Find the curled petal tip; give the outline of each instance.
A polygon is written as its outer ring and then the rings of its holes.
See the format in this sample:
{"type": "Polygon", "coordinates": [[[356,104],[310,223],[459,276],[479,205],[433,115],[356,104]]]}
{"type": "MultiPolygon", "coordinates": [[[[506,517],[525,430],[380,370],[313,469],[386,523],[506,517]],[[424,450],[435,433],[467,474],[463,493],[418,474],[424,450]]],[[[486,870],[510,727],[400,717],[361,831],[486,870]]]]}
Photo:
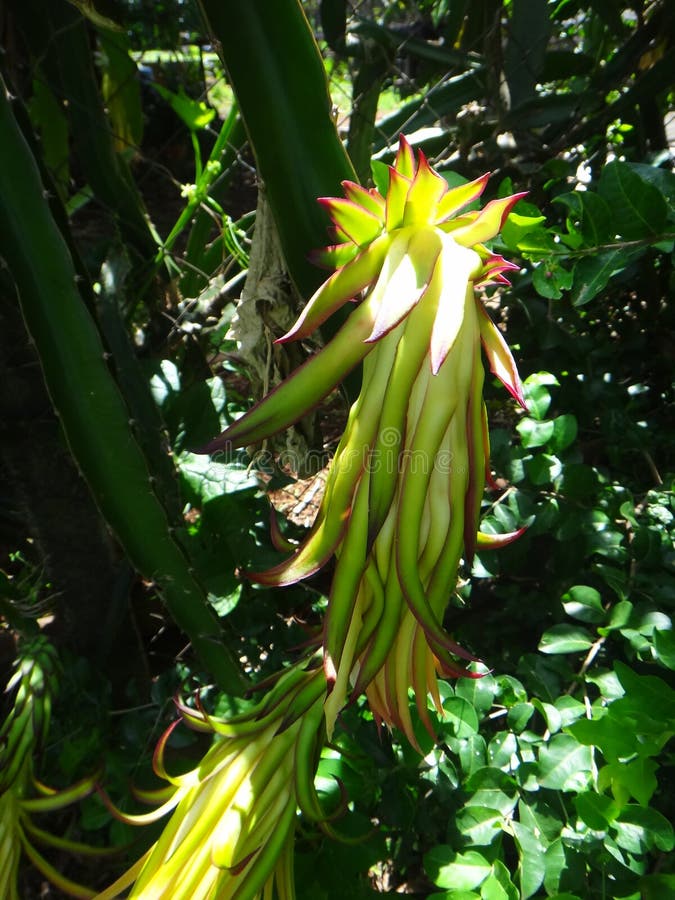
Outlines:
{"type": "Polygon", "coordinates": [[[500,227],[501,228],[512,210],[519,200],[523,199],[528,194],[527,190],[522,192],[519,192],[510,196],[503,212],[500,227]]]}
{"type": "Polygon", "coordinates": [[[297,546],[287,538],[282,532],[280,528],[275,508],[270,503],[270,537],[274,548],[280,552],[292,553],[297,550],[297,546]]]}
{"type": "Polygon", "coordinates": [[[480,301],[477,305],[479,313],[479,323],[482,343],[491,371],[499,379],[510,394],[523,408],[527,409],[522,385],[515,361],[507,344],[499,330],[490,318],[480,301]]]}
{"type": "Polygon", "coordinates": [[[527,530],[527,526],[524,526],[513,532],[498,534],[489,534],[478,531],[476,539],[476,546],[478,550],[495,550],[514,542],[527,530]]]}

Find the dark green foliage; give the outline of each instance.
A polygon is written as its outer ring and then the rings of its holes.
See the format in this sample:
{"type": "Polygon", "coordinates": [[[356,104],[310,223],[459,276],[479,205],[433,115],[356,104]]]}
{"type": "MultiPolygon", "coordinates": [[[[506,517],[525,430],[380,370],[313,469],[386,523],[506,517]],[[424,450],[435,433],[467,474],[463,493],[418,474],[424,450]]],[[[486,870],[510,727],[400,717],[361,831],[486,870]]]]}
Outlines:
{"type": "MultiPolygon", "coordinates": [[[[167,142],[162,162],[148,168],[137,104],[136,63],[114,31],[98,34],[66,0],[54,5],[52,26],[10,3],[20,54],[1,60],[13,94],[26,101],[37,142],[19,102],[0,97],[3,164],[0,303],[2,386],[3,429],[22,424],[3,444],[0,480],[1,596],[4,635],[20,634],[40,612],[32,593],[50,598],[67,663],[40,776],[64,786],[106,760],[106,788],[122,807],[135,805],[128,779],[156,787],[148,766],[153,743],[171,718],[171,694],[203,686],[203,705],[224,715],[248,703],[236,696],[237,661],[250,681],[270,676],[318,634],[329,576],[276,592],[252,586],[240,573],[265,569],[280,558],[269,539],[268,487],[280,493],[292,481],[266,458],[209,458],[195,452],[253,400],[237,346],[226,337],[248,256],[255,191],[241,157],[266,184],[292,277],[306,299],[323,274],[307,263],[306,252],[325,243],[325,222],[315,196],[339,192],[339,180],[367,172],[371,147],[379,155],[372,171],[382,180],[400,128],[429,150],[452,180],[496,171],[499,195],[528,190],[504,226],[499,251],[522,267],[488,307],[503,325],[525,381],[528,411],[519,411],[496,382],[486,389],[496,490],[485,492],[482,530],[499,533],[528,526],[520,540],[498,552],[481,552],[453,598],[444,624],[479,658],[482,677],[443,684],[443,716],[431,709],[437,743],[417,723],[424,759],[395,734],[380,733],[362,699],[345,710],[318,770],[324,807],[339,807],[342,784],[350,804],[334,828],[357,843],[335,843],[303,823],[298,836],[296,880],[300,900],[362,898],[401,888],[416,897],[665,900],[675,893],[672,781],[675,686],[675,528],[672,379],[675,186],[663,119],[673,99],[673,8],[663,1],[631,13],[616,3],[383,3],[279,3],[270,17],[255,3],[202,2],[237,97],[221,121],[197,85],[163,85],[181,143],[167,142]],[[350,161],[336,135],[324,73],[302,9],[321,24],[331,72],[342,72],[357,112],[349,133],[350,161]],[[45,381],[25,388],[24,408],[39,400],[40,444],[29,449],[27,417],[13,417],[38,356],[45,381]],[[188,161],[162,185],[169,209],[160,209],[151,177],[168,168],[176,145],[188,161]],[[138,144],[138,159],[115,145],[121,129],[138,144]],[[127,93],[106,114],[102,96],[116,86],[127,93]],[[387,91],[394,109],[375,117],[379,91],[387,91]],[[109,56],[100,85],[91,47],[109,56]],[[64,570],[85,590],[73,602],[64,570]],[[133,660],[108,661],[109,648],[123,648],[133,660]],[[162,214],[164,227],[150,226],[146,209],[162,214]],[[22,337],[21,309],[35,346],[22,337]],[[76,615],[80,631],[58,628],[76,615]],[[46,413],[48,393],[60,417],[46,413]],[[198,655],[181,655],[190,639],[198,655]]],[[[101,5],[101,12],[128,25],[133,49],[173,49],[201,28],[195,4],[101,5]]],[[[125,845],[131,837],[96,798],[88,798],[74,827],[96,843],[125,845]]],[[[192,765],[204,749],[193,735],[178,731],[171,745],[176,772],[192,765]]],[[[337,399],[322,413],[329,447],[334,445],[346,404],[337,399]]],[[[300,536],[301,526],[281,521],[286,536],[300,536]]]]}

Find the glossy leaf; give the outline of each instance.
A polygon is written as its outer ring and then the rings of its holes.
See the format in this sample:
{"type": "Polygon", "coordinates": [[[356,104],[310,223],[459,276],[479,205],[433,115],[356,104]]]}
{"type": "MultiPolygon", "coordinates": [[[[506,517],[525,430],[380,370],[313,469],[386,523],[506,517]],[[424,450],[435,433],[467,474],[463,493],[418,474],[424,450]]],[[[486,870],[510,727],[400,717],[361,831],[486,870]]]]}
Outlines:
{"type": "Polygon", "coordinates": [[[560,734],[554,736],[548,745],[542,747],[539,753],[539,781],[542,787],[563,790],[571,783],[577,784],[588,779],[592,769],[593,762],[590,748],[582,745],[572,735],[560,734]]]}
{"type": "Polygon", "coordinates": [[[561,624],[548,629],[541,638],[539,648],[543,653],[555,654],[578,653],[589,649],[593,643],[593,639],[589,632],[584,629],[565,624],[561,624]]]}
{"type": "Polygon", "coordinates": [[[440,845],[427,853],[424,858],[425,869],[433,882],[439,887],[465,891],[478,887],[490,874],[491,866],[484,856],[476,851],[468,851],[464,853],[454,853],[449,846],[440,845]]]}

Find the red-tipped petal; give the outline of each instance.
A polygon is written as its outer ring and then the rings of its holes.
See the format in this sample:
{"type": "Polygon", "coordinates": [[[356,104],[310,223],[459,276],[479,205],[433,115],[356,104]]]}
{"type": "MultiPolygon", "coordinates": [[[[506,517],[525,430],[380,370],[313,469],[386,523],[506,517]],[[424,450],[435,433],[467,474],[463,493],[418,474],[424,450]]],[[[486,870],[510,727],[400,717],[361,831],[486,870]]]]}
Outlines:
{"type": "Polygon", "coordinates": [[[413,178],[415,173],[415,159],[413,149],[405,136],[402,133],[399,137],[399,145],[394,165],[394,169],[401,175],[409,180],[413,178]]]}
{"type": "Polygon", "coordinates": [[[279,525],[277,514],[275,508],[270,505],[270,537],[274,548],[280,552],[292,553],[297,549],[297,545],[287,539],[281,531],[279,525]]]}
{"type": "Polygon", "coordinates": [[[359,205],[383,221],[384,220],[385,202],[381,194],[376,189],[367,189],[357,183],[350,181],[343,181],[342,186],[344,190],[346,198],[359,205]]]}
{"type": "Polygon", "coordinates": [[[407,195],[403,220],[403,225],[410,225],[433,224],[437,217],[437,205],[448,189],[447,183],[444,178],[434,171],[429,165],[425,155],[420,150],[418,168],[407,195]]]}
{"type": "Polygon", "coordinates": [[[390,240],[389,235],[383,234],[366,248],[354,259],[336,272],[323,283],[306,305],[303,311],[291,329],[275,342],[282,344],[292,340],[302,339],[309,335],[346,302],[353,299],[377,277],[389,248],[390,240]]]}
{"type": "Polygon", "coordinates": [[[491,319],[481,303],[476,301],[479,314],[479,322],[481,339],[486,357],[492,373],[498,378],[513,397],[523,408],[527,410],[522,385],[515,361],[508,346],[501,333],[491,319]]]}
{"type": "Polygon", "coordinates": [[[375,308],[367,299],[354,310],[340,330],[322,350],[297,369],[284,381],[250,410],[222,433],[197,452],[208,453],[227,451],[260,441],[284,429],[301,418],[328,394],[372,349],[372,345],[364,342],[371,330],[375,319],[375,308]]]}
{"type": "Polygon", "coordinates": [[[465,246],[471,246],[477,243],[482,243],[495,237],[499,232],[513,206],[527,193],[523,192],[504,198],[490,201],[469,224],[451,230],[452,237],[459,243],[465,246]]]}
{"type": "Polygon", "coordinates": [[[476,539],[476,546],[477,550],[497,550],[515,541],[527,530],[527,525],[513,532],[498,534],[490,534],[478,531],[476,539]]]}
{"type": "Polygon", "coordinates": [[[459,211],[465,206],[477,199],[481,196],[488,182],[490,174],[486,174],[475,180],[466,184],[451,188],[439,202],[437,213],[437,222],[440,223],[445,221],[459,211]]]}
{"type": "Polygon", "coordinates": [[[334,518],[324,519],[313,528],[309,536],[289,559],[263,572],[243,572],[244,577],[258,584],[277,587],[288,586],[310,577],[322,568],[332,556],[344,533],[348,519],[348,515],[342,523],[335,523],[334,518]]]}
{"type": "Polygon", "coordinates": [[[162,734],[155,747],[153,754],[152,764],[153,770],[158,777],[177,786],[180,784],[180,777],[176,777],[170,776],[166,770],[164,763],[164,754],[166,746],[171,735],[176,728],[184,720],[180,718],[172,722],[162,734]]]}
{"type": "Polygon", "coordinates": [[[498,255],[491,255],[483,262],[483,270],[481,276],[476,282],[477,285],[492,282],[507,284],[511,283],[501,273],[508,271],[517,271],[520,267],[516,264],[509,261],[498,255]]]}
{"type": "Polygon", "coordinates": [[[432,373],[437,374],[455,342],[465,320],[468,304],[473,302],[473,285],[471,279],[480,264],[478,254],[446,238],[439,262],[440,272],[438,267],[433,277],[438,280],[441,293],[431,336],[430,353],[432,373]]]}
{"type": "Polygon", "coordinates": [[[414,232],[407,247],[407,251],[389,276],[372,331],[366,341],[375,342],[396,327],[417,303],[428,289],[442,246],[440,235],[432,229],[425,229],[414,232]]]}
{"type": "Polygon", "coordinates": [[[342,198],[319,198],[318,202],[326,209],[335,225],[351,239],[357,246],[364,246],[374,239],[382,229],[382,220],[353,201],[342,198]]]}
{"type": "Polygon", "coordinates": [[[407,195],[411,185],[411,181],[398,172],[394,168],[390,168],[390,180],[386,200],[385,226],[387,231],[392,231],[402,226],[407,195]]]}

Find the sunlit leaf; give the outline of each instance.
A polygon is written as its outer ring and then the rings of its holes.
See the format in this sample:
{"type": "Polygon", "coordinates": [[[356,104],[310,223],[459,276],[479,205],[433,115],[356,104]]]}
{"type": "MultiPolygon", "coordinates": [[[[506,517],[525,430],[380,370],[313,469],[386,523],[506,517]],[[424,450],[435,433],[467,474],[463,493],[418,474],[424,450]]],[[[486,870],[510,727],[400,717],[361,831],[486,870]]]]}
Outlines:
{"type": "Polygon", "coordinates": [[[434,883],[440,887],[456,890],[470,890],[478,886],[487,878],[491,871],[491,866],[484,856],[476,851],[471,850],[464,853],[455,853],[450,846],[439,845],[427,853],[424,858],[425,870],[434,883]]]}
{"type": "Polygon", "coordinates": [[[578,779],[590,774],[593,765],[591,749],[579,743],[572,735],[559,734],[554,736],[548,744],[543,746],[539,753],[539,779],[542,787],[551,788],[555,790],[564,790],[569,782],[578,783],[578,779]]]}
{"type": "Polygon", "coordinates": [[[542,652],[552,654],[578,653],[589,649],[593,643],[593,638],[585,629],[565,624],[561,624],[552,627],[543,634],[538,647],[542,652]]]}
{"type": "Polygon", "coordinates": [[[562,597],[561,601],[566,614],[583,622],[598,623],[604,621],[607,614],[603,607],[600,593],[593,588],[583,585],[577,585],[570,588],[562,597]]]}

